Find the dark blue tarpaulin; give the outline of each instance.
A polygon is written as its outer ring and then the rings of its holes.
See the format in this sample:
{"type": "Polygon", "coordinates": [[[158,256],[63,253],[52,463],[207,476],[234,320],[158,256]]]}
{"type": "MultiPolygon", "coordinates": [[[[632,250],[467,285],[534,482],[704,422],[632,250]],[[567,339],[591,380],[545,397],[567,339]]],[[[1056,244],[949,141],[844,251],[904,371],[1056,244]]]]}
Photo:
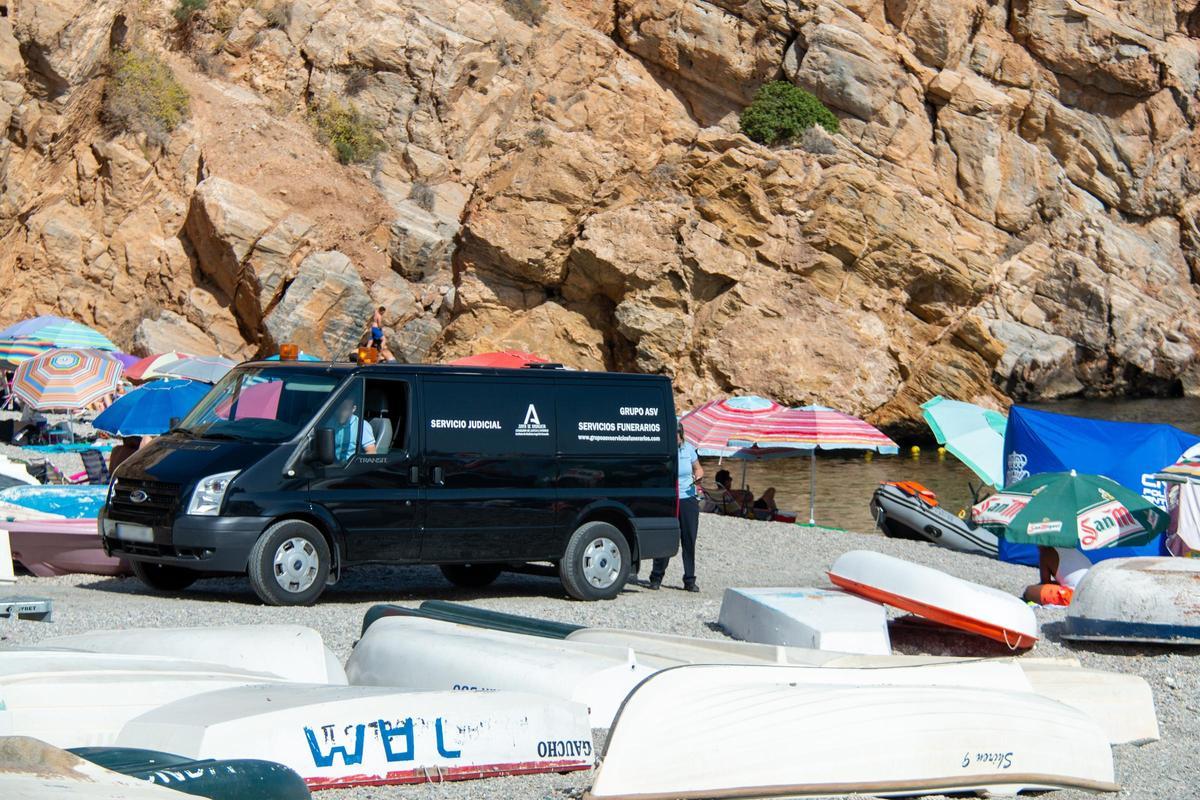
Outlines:
{"type": "MultiPolygon", "coordinates": [[[[1097,420],[1013,406],[1009,412],[1004,451],[1005,483],[1009,485],[1036,473],[1070,471],[1104,475],[1139,493],[1166,510],[1166,486],[1153,478],[1154,474],[1177,460],[1184,450],[1199,442],[1200,438],[1170,425],[1097,420]]],[[[1166,554],[1161,536],[1148,544],[1138,547],[1107,548],[1088,552],[1094,562],[1108,558],[1166,554]]],[[[1035,545],[1009,544],[1001,536],[999,558],[1008,562],[1037,565],[1037,551],[1035,545]]]]}

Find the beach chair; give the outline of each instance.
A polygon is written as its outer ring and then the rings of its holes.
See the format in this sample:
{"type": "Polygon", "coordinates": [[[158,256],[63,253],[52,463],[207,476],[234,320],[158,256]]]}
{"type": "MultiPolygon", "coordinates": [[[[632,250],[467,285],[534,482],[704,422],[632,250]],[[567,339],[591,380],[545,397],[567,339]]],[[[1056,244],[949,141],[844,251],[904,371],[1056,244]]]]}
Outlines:
{"type": "Polygon", "coordinates": [[[108,485],[110,481],[110,475],[106,461],[102,452],[95,449],[81,451],[80,456],[86,472],[86,483],[93,485],[108,485]]]}
{"type": "Polygon", "coordinates": [[[704,501],[701,507],[702,511],[728,516],[749,517],[753,514],[750,507],[752,502],[738,497],[732,492],[717,485],[712,490],[701,486],[704,496],[704,501]]]}

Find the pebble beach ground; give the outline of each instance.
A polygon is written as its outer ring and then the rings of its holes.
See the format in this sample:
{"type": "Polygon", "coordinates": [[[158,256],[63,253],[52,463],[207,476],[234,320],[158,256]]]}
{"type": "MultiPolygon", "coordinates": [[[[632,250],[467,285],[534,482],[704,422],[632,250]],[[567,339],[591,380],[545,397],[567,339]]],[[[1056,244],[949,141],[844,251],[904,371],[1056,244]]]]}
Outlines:
{"type": "MultiPolygon", "coordinates": [[[[178,599],[149,594],[137,580],[78,575],[47,579],[24,577],[0,596],[34,596],[54,599],[53,622],[0,621],[3,644],[28,645],[47,637],[100,629],[284,622],[307,625],[318,630],[334,653],[344,660],[358,637],[364,612],[375,603],[416,604],[425,599],[455,600],[486,608],[592,626],[619,627],[707,637],[723,636],[716,626],[723,589],[738,586],[828,586],[825,571],[837,556],[851,549],[872,549],[945,570],[951,574],[1016,594],[1035,577],[1031,569],[948,551],[928,544],[887,539],[877,536],[703,515],[698,553],[699,595],[682,592],[679,559],[673,561],[662,590],[654,592],[633,584],[615,601],[587,604],[567,599],[555,579],[508,574],[482,592],[452,588],[434,567],[365,567],[352,570],[312,608],[273,608],[261,606],[243,580],[215,579],[198,582],[178,599]]],[[[1200,798],[1200,769],[1195,758],[1200,742],[1200,650],[1113,646],[1065,647],[1057,635],[1065,614],[1059,609],[1038,609],[1043,635],[1032,656],[1074,656],[1087,667],[1142,675],[1153,690],[1163,740],[1145,745],[1113,748],[1120,794],[1105,796],[1143,800],[1200,798]]],[[[579,797],[588,785],[588,772],[562,776],[533,776],[411,787],[377,787],[320,792],[320,800],[395,800],[399,798],[533,800],[579,797]]],[[[947,634],[901,624],[892,627],[893,647],[897,653],[971,656],[1006,655],[1005,647],[968,635],[947,634]]],[[[1095,796],[1077,792],[1057,792],[1044,796],[1060,800],[1095,796]]]]}

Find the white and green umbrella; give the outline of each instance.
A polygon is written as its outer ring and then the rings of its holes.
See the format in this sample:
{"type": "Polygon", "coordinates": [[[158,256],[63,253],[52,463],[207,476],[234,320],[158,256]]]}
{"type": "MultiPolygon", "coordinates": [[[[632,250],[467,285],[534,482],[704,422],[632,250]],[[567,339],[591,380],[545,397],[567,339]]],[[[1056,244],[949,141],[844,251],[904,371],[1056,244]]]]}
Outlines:
{"type": "Polygon", "coordinates": [[[990,486],[999,487],[1004,484],[1003,453],[1005,432],[1007,424],[1007,418],[998,412],[973,404],[936,397],[921,405],[923,416],[940,444],[965,464],[990,486]]]}

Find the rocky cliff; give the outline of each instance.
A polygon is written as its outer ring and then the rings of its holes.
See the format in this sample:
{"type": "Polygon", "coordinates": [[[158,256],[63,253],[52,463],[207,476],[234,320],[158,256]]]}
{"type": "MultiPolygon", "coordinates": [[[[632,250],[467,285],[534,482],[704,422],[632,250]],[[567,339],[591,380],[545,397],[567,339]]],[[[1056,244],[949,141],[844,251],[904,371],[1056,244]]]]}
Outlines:
{"type": "Polygon", "coordinates": [[[174,348],[247,356],[290,340],[313,352],[341,357],[352,348],[372,305],[387,306],[393,350],[415,362],[505,346],[533,350],[577,366],[671,374],[685,404],[726,392],[760,392],[792,403],[818,401],[889,424],[914,418],[916,404],[935,393],[989,403],[1081,393],[1200,393],[1200,133],[1200,13],[1196,0],[394,0],[214,0],[184,25],[172,15],[176,0],[0,0],[0,321],[55,311],[95,325],[135,352],[174,348]],[[162,54],[191,95],[189,121],[165,136],[133,135],[106,128],[100,115],[113,47],[136,46],[162,54]],[[737,114],[764,81],[787,79],[817,95],[841,120],[838,135],[804,137],[805,147],[763,148],[737,133],[737,114]],[[313,135],[310,110],[332,98],[359,110],[387,147],[367,164],[343,167],[313,135]]]}

